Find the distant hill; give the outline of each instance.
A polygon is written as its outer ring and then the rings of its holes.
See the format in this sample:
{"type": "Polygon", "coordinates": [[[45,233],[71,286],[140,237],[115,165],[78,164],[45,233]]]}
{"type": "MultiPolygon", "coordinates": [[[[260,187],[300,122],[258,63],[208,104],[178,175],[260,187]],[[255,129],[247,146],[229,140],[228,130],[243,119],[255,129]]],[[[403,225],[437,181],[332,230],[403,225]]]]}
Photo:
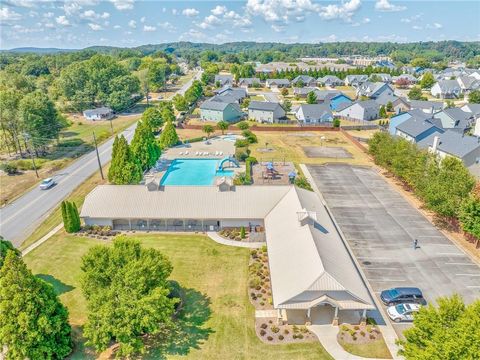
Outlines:
{"type": "Polygon", "coordinates": [[[15,48],[7,50],[0,50],[3,52],[25,53],[47,54],[53,54],[57,53],[70,52],[79,51],[79,49],[70,49],[52,48],[48,48],[28,47],[22,47],[18,48],[15,48]]]}

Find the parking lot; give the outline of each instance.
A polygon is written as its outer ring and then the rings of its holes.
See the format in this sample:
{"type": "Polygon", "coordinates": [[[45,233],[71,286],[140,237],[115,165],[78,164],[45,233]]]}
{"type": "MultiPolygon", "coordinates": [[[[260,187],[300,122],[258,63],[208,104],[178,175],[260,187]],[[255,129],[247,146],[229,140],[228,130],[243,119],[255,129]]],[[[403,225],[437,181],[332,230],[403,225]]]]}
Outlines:
{"type": "MultiPolygon", "coordinates": [[[[440,232],[419,212],[414,208],[372,168],[338,164],[323,165],[309,165],[308,169],[350,245],[377,297],[384,288],[414,286],[422,290],[427,301],[432,302],[438,297],[459,293],[467,303],[480,298],[480,269],[475,263],[440,232]],[[414,238],[418,239],[418,248],[414,250],[413,244],[414,238]]],[[[406,325],[396,325],[397,330],[406,325]]]]}

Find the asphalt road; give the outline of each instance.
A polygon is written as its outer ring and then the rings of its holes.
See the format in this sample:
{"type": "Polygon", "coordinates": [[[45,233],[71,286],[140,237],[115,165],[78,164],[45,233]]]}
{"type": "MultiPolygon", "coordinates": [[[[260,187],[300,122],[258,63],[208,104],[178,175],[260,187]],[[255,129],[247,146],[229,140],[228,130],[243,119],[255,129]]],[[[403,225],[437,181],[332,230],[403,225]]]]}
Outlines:
{"type": "MultiPolygon", "coordinates": [[[[57,184],[48,190],[40,190],[37,186],[10,204],[0,210],[0,235],[9,240],[17,247],[19,246],[50,213],[53,209],[75,189],[99,169],[95,150],[77,159],[72,164],[56,173],[52,176],[55,180],[57,184]]],[[[111,158],[113,139],[110,139],[98,147],[100,159],[102,166],[109,162],[111,158]]],[[[191,80],[182,86],[177,92],[183,95],[195,79],[199,79],[202,72],[198,72],[191,80]]],[[[122,133],[128,141],[132,140],[136,124],[134,124],[122,133]]]]}
{"type": "MultiPolygon", "coordinates": [[[[309,171],[333,214],[377,297],[382,290],[394,287],[419,287],[428,302],[433,302],[439,297],[459,293],[468,304],[480,297],[480,268],[467,255],[440,232],[398,192],[391,187],[373,168],[334,164],[323,166],[308,166],[309,171]],[[418,249],[413,248],[413,239],[418,239],[418,249]]],[[[394,327],[399,334],[408,324],[395,324],[394,327]]]]}

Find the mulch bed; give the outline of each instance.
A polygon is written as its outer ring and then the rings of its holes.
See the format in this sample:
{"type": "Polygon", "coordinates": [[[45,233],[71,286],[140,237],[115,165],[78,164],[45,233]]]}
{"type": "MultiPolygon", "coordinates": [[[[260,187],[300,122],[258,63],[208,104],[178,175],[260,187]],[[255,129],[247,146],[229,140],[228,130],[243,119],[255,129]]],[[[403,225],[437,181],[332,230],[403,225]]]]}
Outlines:
{"type": "Polygon", "coordinates": [[[364,326],[358,325],[342,324],[339,328],[339,332],[337,336],[337,341],[352,344],[365,344],[374,342],[383,339],[382,335],[379,329],[374,325],[366,325],[364,326]]]}
{"type": "Polygon", "coordinates": [[[318,338],[304,326],[286,325],[277,325],[276,323],[277,319],[273,318],[257,318],[255,322],[256,335],[265,343],[270,344],[292,343],[296,343],[318,341],[318,338]]]}
{"type": "Polygon", "coordinates": [[[264,245],[261,249],[254,249],[251,251],[249,267],[249,276],[248,289],[250,301],[256,310],[266,310],[273,309],[271,291],[270,275],[269,271],[267,249],[264,245]]]}

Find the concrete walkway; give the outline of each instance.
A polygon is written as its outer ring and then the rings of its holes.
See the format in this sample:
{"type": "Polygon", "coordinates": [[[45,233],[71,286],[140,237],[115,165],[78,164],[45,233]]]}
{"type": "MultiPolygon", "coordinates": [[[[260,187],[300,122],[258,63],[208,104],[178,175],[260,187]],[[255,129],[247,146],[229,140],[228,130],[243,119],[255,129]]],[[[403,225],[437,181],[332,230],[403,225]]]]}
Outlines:
{"type": "Polygon", "coordinates": [[[278,315],[278,311],[273,309],[269,310],[255,310],[255,318],[277,318],[278,315]]]}
{"type": "Polygon", "coordinates": [[[29,246],[23,251],[22,252],[22,256],[24,256],[38,247],[45,242],[52,236],[56,233],[63,227],[63,223],[61,223],[58,225],[53,229],[41,238],[29,246]]]}
{"type": "Polygon", "coordinates": [[[239,247],[248,248],[260,248],[267,244],[264,242],[244,242],[226,239],[222,237],[215,232],[207,232],[208,237],[209,237],[216,242],[223,245],[239,247]]]}
{"type": "MultiPolygon", "coordinates": [[[[312,325],[306,327],[317,336],[320,342],[325,349],[334,359],[339,360],[364,360],[368,358],[366,358],[354,355],[349,353],[343,349],[337,340],[337,335],[340,328],[330,325],[312,325]]],[[[378,360],[380,359],[369,358],[367,359],[374,360],[378,360]]]]}

